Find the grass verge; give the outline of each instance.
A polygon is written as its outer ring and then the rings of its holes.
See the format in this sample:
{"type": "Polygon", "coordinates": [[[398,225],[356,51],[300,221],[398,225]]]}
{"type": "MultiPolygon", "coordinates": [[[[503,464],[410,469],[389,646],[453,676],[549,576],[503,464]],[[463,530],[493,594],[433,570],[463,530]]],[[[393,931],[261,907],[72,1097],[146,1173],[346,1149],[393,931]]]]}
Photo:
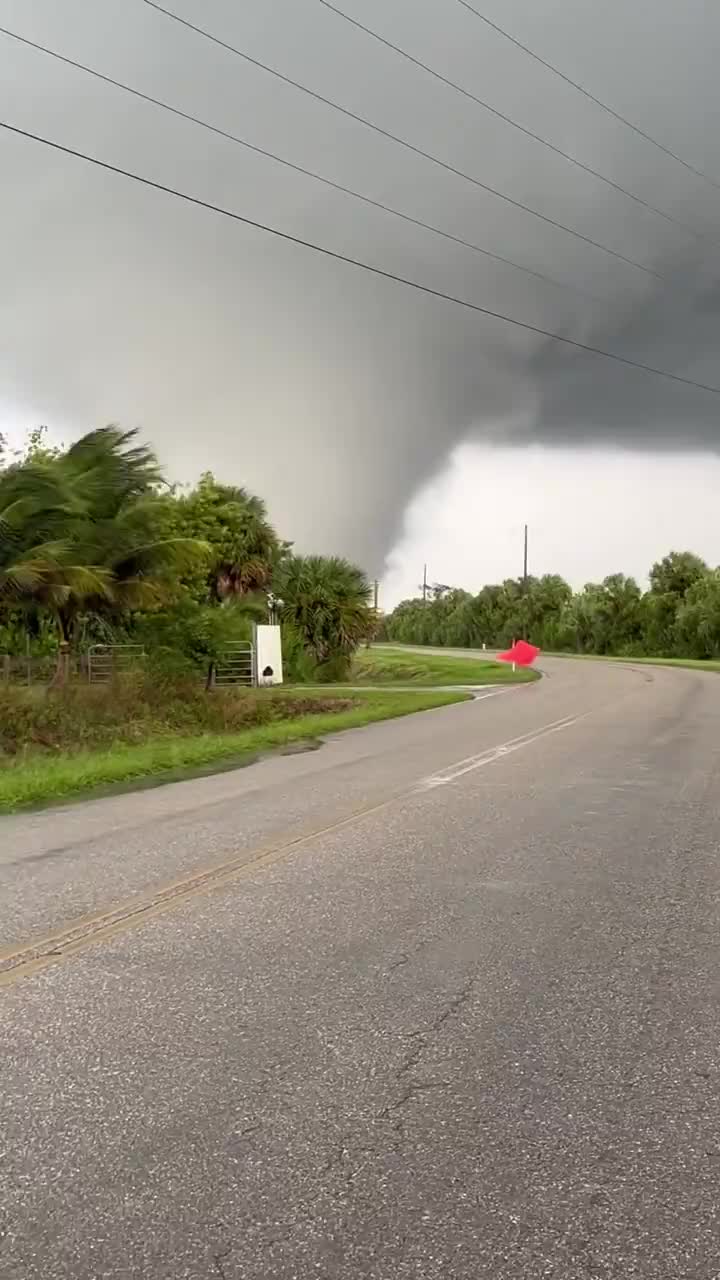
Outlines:
{"type": "MultiPolygon", "coordinates": [[[[544,650],[542,657],[553,657],[584,661],[601,661],[640,665],[663,666],[692,669],[702,671],[720,672],[720,660],[684,658],[650,657],[646,656],[582,654],[574,652],[544,650]]],[[[416,663],[416,653],[422,656],[422,666],[433,660],[431,655],[424,656],[422,646],[403,645],[402,651],[385,650],[380,646],[370,653],[384,658],[410,659],[414,665],[420,667],[420,660],[416,663]]],[[[478,666],[504,669],[504,664],[469,657],[463,658],[439,656],[439,660],[445,664],[456,662],[471,665],[475,671],[478,666]]],[[[539,677],[538,671],[517,671],[514,678],[511,670],[505,675],[505,679],[525,680],[539,677]]],[[[443,684],[444,680],[438,679],[436,684],[443,684]]],[[[493,683],[492,679],[487,679],[486,683],[493,683]]],[[[457,683],[464,683],[458,679],[457,683]]]]}
{"type": "Polygon", "coordinates": [[[168,733],[135,743],[121,742],[102,748],[77,750],[56,755],[34,754],[6,759],[0,764],[0,813],[8,813],[21,809],[91,794],[96,791],[152,778],[158,782],[175,780],[179,770],[208,772],[207,767],[232,760],[238,767],[251,762],[263,754],[295,743],[316,741],[319,736],[462,701],[466,696],[457,692],[370,692],[336,695],[338,710],[327,709],[334,696],[329,690],[321,699],[322,710],[253,726],[234,732],[206,732],[199,734],[168,733]]]}
{"type": "Polygon", "coordinates": [[[419,686],[464,685],[480,685],[506,683],[525,683],[538,678],[538,672],[520,667],[514,673],[511,665],[493,660],[435,653],[411,652],[381,648],[360,651],[356,657],[350,679],[359,684],[406,684],[419,686]]]}
{"type": "Polygon", "coordinates": [[[585,661],[602,661],[637,665],[660,666],[691,669],[701,671],[720,672],[720,660],[682,658],[640,657],[617,655],[603,655],[568,653],[558,653],[549,656],[585,661]]]}

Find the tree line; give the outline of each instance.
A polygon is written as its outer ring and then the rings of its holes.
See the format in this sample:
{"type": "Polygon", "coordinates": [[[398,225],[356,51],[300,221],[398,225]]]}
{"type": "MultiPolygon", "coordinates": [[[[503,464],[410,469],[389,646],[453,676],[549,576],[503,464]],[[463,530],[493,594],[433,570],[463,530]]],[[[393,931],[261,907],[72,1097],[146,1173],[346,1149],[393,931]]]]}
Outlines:
{"type": "Polygon", "coordinates": [[[370,636],[374,623],[367,578],[361,569],[340,557],[297,554],[271,523],[264,501],[244,488],[221,483],[209,471],[189,490],[168,484],[153,450],[139,441],[135,432],[109,426],[88,433],[67,449],[50,447],[44,427],[31,432],[24,449],[9,454],[0,437],[0,654],[56,654],[58,679],[62,679],[63,657],[98,643],[138,643],[179,671],[211,665],[231,642],[249,638],[253,622],[275,617],[283,626],[286,663],[293,679],[336,679],[345,675],[356,647],[370,636]]]}
{"type": "Polygon", "coordinates": [[[557,574],[509,580],[484,587],[476,594],[444,586],[431,588],[425,599],[406,599],[384,618],[382,633],[386,639],[406,643],[443,646],[505,648],[516,638],[526,638],[546,651],[571,652],[602,655],[720,658],[720,572],[689,551],[672,551],[650,568],[648,589],[643,591],[634,578],[615,573],[576,592],[557,574]]]}

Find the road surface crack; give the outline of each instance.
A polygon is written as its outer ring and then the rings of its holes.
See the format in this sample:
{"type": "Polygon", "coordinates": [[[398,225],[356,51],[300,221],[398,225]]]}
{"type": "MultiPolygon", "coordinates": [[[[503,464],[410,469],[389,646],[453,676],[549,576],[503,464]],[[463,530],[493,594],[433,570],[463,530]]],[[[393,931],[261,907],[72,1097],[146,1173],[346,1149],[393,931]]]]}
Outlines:
{"type": "MultiPolygon", "coordinates": [[[[376,1120],[390,1122],[392,1136],[389,1149],[397,1151],[404,1134],[402,1114],[407,1106],[426,1092],[448,1089],[452,1086],[449,1080],[408,1080],[408,1076],[418,1065],[431,1040],[470,999],[475,985],[475,978],[471,978],[440,1010],[428,1027],[411,1033],[412,1047],[395,1072],[396,1083],[401,1084],[401,1091],[396,1098],[387,1102],[376,1114],[376,1120]]],[[[345,1134],[320,1168],[320,1175],[324,1178],[338,1174],[342,1181],[342,1189],[346,1191],[371,1160],[381,1154],[387,1147],[361,1146],[353,1150],[351,1136],[345,1134]]],[[[398,963],[403,963],[407,957],[401,956],[398,963]]],[[[333,1194],[343,1194],[339,1187],[333,1194]]]]}
{"type": "Polygon", "coordinates": [[[228,1259],[232,1252],[231,1246],[227,1246],[224,1250],[218,1253],[213,1256],[213,1264],[216,1272],[221,1280],[228,1280],[227,1274],[225,1270],[224,1263],[228,1259]]]}
{"type": "Polygon", "coordinates": [[[410,1084],[399,1098],[385,1106],[379,1114],[378,1118],[387,1119],[400,1110],[422,1093],[429,1091],[450,1088],[450,1081],[429,1081],[410,1084]]]}
{"type": "Polygon", "coordinates": [[[420,1029],[410,1034],[414,1043],[396,1071],[396,1080],[403,1083],[403,1090],[395,1100],[387,1103],[377,1114],[378,1120],[390,1120],[398,1142],[404,1137],[404,1128],[401,1113],[413,1101],[426,1091],[450,1088],[450,1082],[446,1080],[438,1081],[429,1080],[413,1082],[406,1079],[420,1064],[423,1056],[432,1040],[455,1015],[461,1010],[471,997],[476,979],[471,977],[455,995],[450,998],[427,1028],[420,1029]]]}
{"type": "Polygon", "coordinates": [[[428,1046],[432,1037],[440,1031],[443,1027],[469,1000],[473,990],[475,982],[474,978],[468,981],[465,985],[443,1008],[427,1029],[420,1030],[412,1033],[412,1037],[417,1042],[406,1056],[397,1073],[399,1078],[414,1069],[428,1046]]]}

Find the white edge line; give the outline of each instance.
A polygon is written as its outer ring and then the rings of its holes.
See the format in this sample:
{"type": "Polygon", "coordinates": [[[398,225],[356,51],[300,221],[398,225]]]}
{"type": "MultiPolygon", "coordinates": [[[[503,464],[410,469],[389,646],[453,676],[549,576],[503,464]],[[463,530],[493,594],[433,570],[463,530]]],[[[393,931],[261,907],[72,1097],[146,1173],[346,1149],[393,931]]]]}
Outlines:
{"type": "MultiPolygon", "coordinates": [[[[501,689],[491,689],[487,692],[477,693],[473,693],[473,700],[476,701],[484,700],[488,698],[501,696],[513,690],[506,688],[501,689]]],[[[477,687],[482,689],[482,686],[477,687]]]]}
{"type": "Polygon", "coordinates": [[[468,773],[492,763],[498,759],[530,745],[541,738],[564,730],[579,722],[585,716],[575,716],[564,718],[488,749],[474,756],[467,757],[446,768],[423,779],[418,784],[417,789],[424,790],[448,784],[468,773]]]}

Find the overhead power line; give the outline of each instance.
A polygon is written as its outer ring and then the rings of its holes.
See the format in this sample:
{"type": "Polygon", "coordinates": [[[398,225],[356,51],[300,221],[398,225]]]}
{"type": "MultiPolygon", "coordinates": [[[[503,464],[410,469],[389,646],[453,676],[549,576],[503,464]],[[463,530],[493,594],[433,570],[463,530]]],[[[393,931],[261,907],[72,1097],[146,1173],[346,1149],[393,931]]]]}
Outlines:
{"type": "Polygon", "coordinates": [[[363,270],[375,276],[397,283],[415,291],[447,302],[467,310],[576,349],[667,380],[720,396],[720,387],[698,381],[576,340],[448,293],[305,239],[139,174],[0,119],[0,128],[11,134],[36,142],[63,154],[71,156],[142,185],[164,193],[192,205],[215,213],[239,223],[329,258],[363,270]]]}
{"type": "Polygon", "coordinates": [[[579,287],[565,283],[551,276],[442,229],[346,186],[314,171],[289,160],[160,99],[135,88],[9,29],[0,26],[0,34],[137,98],[237,145],[366,204],[500,263],[525,273],[555,288],[570,291],[596,301],[602,300],[595,295],[579,287]]]}
{"type": "Polygon", "coordinates": [[[261,70],[371,130],[379,135],[494,196],[500,200],[577,239],[657,279],[665,279],[658,271],[623,254],[581,232],[554,219],[492,187],[488,184],[371,121],[367,118],[348,109],[262,62],[153,0],[143,0],[147,5],[170,19],[261,70]]]}
{"type": "Polygon", "coordinates": [[[466,0],[457,0],[460,5],[497,33],[593,103],[644,140],[681,165],[688,171],[720,190],[720,183],[705,172],[692,164],[592,93],[489,18],[466,0]]]}
{"type": "Polygon", "coordinates": [[[699,241],[711,239],[690,225],[658,208],[649,201],[631,191],[512,118],[466,88],[442,74],[432,67],[342,10],[329,0],[317,0],[322,6],[443,84],[534,141],[538,143],[574,166],[605,184],[650,213],[659,217],[699,241]]]}

